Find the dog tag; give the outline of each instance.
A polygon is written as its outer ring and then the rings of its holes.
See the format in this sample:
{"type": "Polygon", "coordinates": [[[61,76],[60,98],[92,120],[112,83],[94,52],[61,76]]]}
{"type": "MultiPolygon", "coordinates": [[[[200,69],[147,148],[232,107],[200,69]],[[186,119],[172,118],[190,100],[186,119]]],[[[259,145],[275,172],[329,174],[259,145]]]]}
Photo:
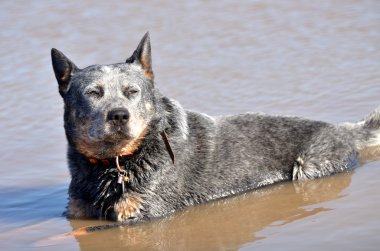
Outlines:
{"type": "Polygon", "coordinates": [[[124,194],[125,190],[125,182],[123,182],[121,183],[122,187],[122,194],[124,194]]]}
{"type": "Polygon", "coordinates": [[[118,184],[122,184],[123,182],[123,175],[119,173],[118,176],[117,182],[118,184]]]}
{"type": "Polygon", "coordinates": [[[120,184],[121,184],[122,188],[122,192],[124,195],[125,189],[125,182],[129,181],[128,180],[128,176],[124,175],[120,173],[118,175],[117,183],[120,184]]]}

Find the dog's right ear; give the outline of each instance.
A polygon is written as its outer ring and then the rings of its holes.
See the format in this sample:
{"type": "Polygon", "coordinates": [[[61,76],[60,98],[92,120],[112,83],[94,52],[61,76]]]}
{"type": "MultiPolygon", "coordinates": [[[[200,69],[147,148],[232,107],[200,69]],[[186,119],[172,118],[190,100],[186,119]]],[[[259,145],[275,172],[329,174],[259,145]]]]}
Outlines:
{"type": "Polygon", "coordinates": [[[74,63],[69,60],[63,53],[58,50],[52,47],[51,52],[52,63],[55,75],[59,85],[59,92],[63,98],[64,94],[65,95],[69,88],[70,79],[73,72],[79,69],[74,65],[74,63]]]}
{"type": "Polygon", "coordinates": [[[147,78],[153,81],[154,76],[152,68],[151,48],[149,32],[147,32],[143,37],[140,42],[138,46],[131,57],[126,60],[126,63],[137,63],[141,65],[147,78]]]}

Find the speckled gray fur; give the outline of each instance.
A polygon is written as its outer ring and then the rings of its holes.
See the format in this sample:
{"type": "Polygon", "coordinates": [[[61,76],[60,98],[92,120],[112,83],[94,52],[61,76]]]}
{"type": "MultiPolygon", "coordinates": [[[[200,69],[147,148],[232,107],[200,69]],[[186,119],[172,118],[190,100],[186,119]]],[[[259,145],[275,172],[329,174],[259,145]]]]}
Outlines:
{"type": "Polygon", "coordinates": [[[82,69],[78,68],[58,50],[52,49],[53,66],[59,85],[59,89],[65,104],[65,128],[68,141],[68,154],[69,166],[72,179],[69,190],[68,217],[86,217],[109,218],[121,221],[133,221],[163,216],[183,208],[282,181],[313,179],[350,169],[358,165],[359,151],[368,144],[375,144],[380,126],[380,110],[375,111],[361,122],[336,125],[294,117],[273,116],[251,113],[213,118],[209,116],[184,110],[177,102],[162,95],[155,86],[151,64],[151,57],[149,36],[145,35],[131,58],[127,62],[104,66],[96,65],[82,69]],[[121,157],[121,165],[127,172],[129,180],[126,184],[126,192],[122,194],[120,185],[116,183],[117,175],[114,159],[124,145],[136,139],[139,134],[143,136],[131,154],[121,157]],[[129,111],[129,121],[123,125],[115,126],[107,120],[107,115],[113,109],[122,108],[129,111]],[[170,144],[175,156],[175,164],[173,164],[160,134],[164,129],[167,133],[170,144]],[[109,161],[109,165],[99,161],[95,164],[90,161],[92,158],[109,161]]]}

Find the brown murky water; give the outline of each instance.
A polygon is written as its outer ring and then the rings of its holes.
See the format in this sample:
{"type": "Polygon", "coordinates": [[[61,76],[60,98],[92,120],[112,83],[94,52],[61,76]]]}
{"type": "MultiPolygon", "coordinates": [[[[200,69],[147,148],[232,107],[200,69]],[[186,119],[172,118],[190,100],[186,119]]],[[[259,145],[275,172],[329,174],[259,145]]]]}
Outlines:
{"type": "Polygon", "coordinates": [[[376,0],[276,1],[256,0],[243,3],[231,1],[188,1],[184,3],[169,1],[131,1],[121,4],[118,0],[96,4],[92,1],[0,1],[0,8],[0,157],[0,250],[32,249],[39,250],[278,250],[379,250],[380,246],[380,162],[369,163],[351,172],[303,184],[283,183],[231,198],[191,208],[169,217],[138,225],[95,233],[88,236],[61,238],[63,234],[82,226],[104,224],[104,221],[67,220],[60,215],[64,211],[69,177],[65,157],[66,142],[62,125],[62,102],[58,93],[50,62],[50,48],[55,47],[61,50],[80,66],[96,63],[110,63],[122,61],[130,55],[142,36],[148,29],[151,33],[154,65],[157,83],[163,93],[180,101],[186,108],[214,115],[253,111],[260,111],[268,113],[298,115],[332,122],[357,121],[380,104],[380,2],[376,0]]]}

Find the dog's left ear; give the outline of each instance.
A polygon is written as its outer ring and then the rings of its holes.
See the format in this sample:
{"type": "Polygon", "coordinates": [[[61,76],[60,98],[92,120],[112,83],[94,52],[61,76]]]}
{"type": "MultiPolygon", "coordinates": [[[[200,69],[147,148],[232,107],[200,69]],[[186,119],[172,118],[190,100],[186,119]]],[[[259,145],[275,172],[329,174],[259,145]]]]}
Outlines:
{"type": "Polygon", "coordinates": [[[140,63],[144,71],[145,76],[149,79],[153,81],[154,76],[152,68],[151,49],[149,33],[148,31],[143,37],[140,42],[138,46],[131,57],[126,60],[126,63],[140,63]]]}
{"type": "Polygon", "coordinates": [[[69,88],[70,84],[70,81],[72,73],[78,70],[77,66],[70,60],[61,52],[58,50],[52,47],[51,51],[51,55],[52,63],[55,75],[59,85],[59,93],[60,93],[62,97],[64,97],[69,88]]]}

